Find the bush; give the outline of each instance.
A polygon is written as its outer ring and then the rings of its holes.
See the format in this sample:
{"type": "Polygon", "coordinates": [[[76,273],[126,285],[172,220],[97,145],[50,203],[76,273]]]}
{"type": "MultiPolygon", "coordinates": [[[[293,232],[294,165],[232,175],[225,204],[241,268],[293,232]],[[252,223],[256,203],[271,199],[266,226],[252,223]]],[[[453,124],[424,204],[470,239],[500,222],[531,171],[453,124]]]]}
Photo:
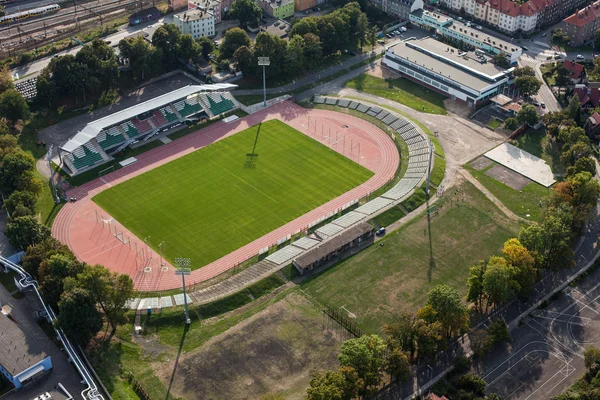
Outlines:
{"type": "Polygon", "coordinates": [[[515,130],[519,127],[519,123],[517,119],[515,118],[508,118],[504,123],[504,125],[505,129],[510,130],[515,130]]]}
{"type": "Polygon", "coordinates": [[[482,397],[485,393],[486,388],[486,384],[484,380],[480,377],[472,374],[464,374],[457,379],[456,386],[460,389],[474,394],[482,397]]]}

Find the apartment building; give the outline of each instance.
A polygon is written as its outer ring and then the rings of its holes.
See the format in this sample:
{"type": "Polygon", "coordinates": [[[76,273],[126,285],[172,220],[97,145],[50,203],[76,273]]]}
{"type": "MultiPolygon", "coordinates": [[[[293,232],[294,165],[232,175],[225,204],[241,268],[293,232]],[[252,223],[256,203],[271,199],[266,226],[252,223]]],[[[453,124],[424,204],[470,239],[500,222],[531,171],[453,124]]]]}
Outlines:
{"type": "Polygon", "coordinates": [[[221,0],[188,0],[188,10],[192,10],[197,9],[202,11],[209,12],[214,16],[215,20],[215,24],[221,23],[222,17],[221,0]]]}
{"type": "Polygon", "coordinates": [[[600,28],[600,0],[598,0],[564,19],[563,24],[563,28],[565,32],[570,38],[570,44],[574,46],[580,46],[584,44],[588,41],[593,40],[595,31],[600,28]]]}
{"type": "Polygon", "coordinates": [[[191,34],[194,39],[204,36],[209,37],[213,37],[215,34],[215,29],[216,19],[212,13],[198,9],[190,10],[174,15],[174,23],[181,32],[183,34],[191,34]]]}
{"type": "Polygon", "coordinates": [[[388,14],[403,20],[408,20],[411,12],[418,9],[422,9],[424,5],[423,0],[371,0],[372,3],[382,10],[388,14]]]}

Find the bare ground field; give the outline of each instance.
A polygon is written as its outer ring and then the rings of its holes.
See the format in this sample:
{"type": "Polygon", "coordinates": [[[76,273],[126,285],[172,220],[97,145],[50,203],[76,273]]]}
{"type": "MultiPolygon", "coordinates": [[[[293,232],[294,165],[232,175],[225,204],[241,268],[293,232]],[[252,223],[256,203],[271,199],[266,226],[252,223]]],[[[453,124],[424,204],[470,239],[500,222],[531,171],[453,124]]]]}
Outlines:
{"type": "Polygon", "coordinates": [[[203,399],[257,399],[267,394],[283,395],[287,399],[300,399],[305,397],[305,392],[312,372],[334,368],[338,365],[337,356],[341,342],[332,333],[325,331],[323,314],[309,301],[299,294],[292,292],[283,299],[221,334],[213,338],[197,349],[181,355],[175,374],[173,375],[174,360],[156,367],[156,373],[167,387],[171,382],[171,392],[174,396],[186,399],[196,399],[201,392],[203,399]]]}

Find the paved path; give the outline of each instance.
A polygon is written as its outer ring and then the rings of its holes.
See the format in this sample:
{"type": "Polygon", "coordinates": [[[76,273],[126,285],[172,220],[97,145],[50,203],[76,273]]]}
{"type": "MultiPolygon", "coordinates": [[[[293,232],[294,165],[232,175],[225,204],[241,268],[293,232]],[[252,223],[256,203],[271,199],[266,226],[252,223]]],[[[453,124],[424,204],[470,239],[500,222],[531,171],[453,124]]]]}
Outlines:
{"type": "MultiPolygon", "coordinates": [[[[360,164],[373,171],[375,175],[366,182],[266,235],[205,266],[194,271],[187,281],[191,285],[213,278],[257,254],[260,249],[272,245],[285,236],[304,230],[309,224],[334,211],[353,200],[366,196],[393,178],[399,162],[399,156],[395,145],[386,133],[362,119],[325,110],[307,110],[289,102],[284,102],[228,124],[220,121],[209,127],[138,156],[138,162],[69,191],[67,197],[76,197],[79,201],[66,204],[57,216],[52,229],[53,236],[67,244],[79,259],[91,264],[99,263],[113,270],[129,274],[134,281],[136,289],[146,291],[155,291],[179,288],[180,280],[174,276],[172,266],[167,263],[161,268],[161,256],[136,237],[90,200],[93,196],[106,189],[226,137],[266,120],[278,119],[308,135],[308,117],[326,130],[330,127],[339,130],[340,134],[348,136],[346,149],[334,145],[334,150],[347,154],[351,143],[361,142],[360,164]],[[131,241],[126,245],[114,236],[117,230],[131,241]],[[107,223],[97,222],[97,214],[107,223]],[[344,124],[349,127],[341,129],[344,124]]],[[[319,133],[315,139],[328,146],[327,138],[323,139],[319,133]]],[[[160,238],[152,238],[158,243],[160,238]]]]}

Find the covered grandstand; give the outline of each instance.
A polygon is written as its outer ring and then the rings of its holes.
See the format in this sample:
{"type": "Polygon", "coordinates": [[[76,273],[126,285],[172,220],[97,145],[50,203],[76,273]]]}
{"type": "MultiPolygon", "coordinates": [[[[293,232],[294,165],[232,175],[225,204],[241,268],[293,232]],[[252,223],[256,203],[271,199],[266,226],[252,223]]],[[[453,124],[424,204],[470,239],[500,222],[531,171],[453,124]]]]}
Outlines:
{"type": "Polygon", "coordinates": [[[189,85],[94,121],[89,123],[79,132],[59,148],[59,158],[70,174],[74,175],[111,160],[110,155],[120,151],[126,147],[142,141],[146,141],[188,121],[196,121],[203,118],[211,119],[238,108],[238,104],[228,91],[238,86],[228,83],[208,85],[189,85]]]}

